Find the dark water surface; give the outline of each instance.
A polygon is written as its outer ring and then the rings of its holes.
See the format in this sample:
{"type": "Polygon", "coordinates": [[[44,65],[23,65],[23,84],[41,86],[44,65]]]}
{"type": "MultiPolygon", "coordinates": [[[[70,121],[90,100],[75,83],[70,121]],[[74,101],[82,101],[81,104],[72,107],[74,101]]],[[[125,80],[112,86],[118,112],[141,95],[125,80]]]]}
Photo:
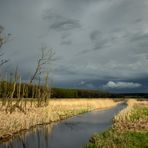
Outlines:
{"type": "Polygon", "coordinates": [[[12,140],[7,143],[3,144],[0,144],[0,148],[51,148],[79,148],[83,146],[81,145],[88,143],[89,138],[96,132],[100,132],[104,131],[109,128],[112,124],[112,120],[113,116],[126,106],[125,104],[120,104],[117,106],[112,108],[112,109],[96,111],[91,112],[79,115],[80,116],[73,117],[58,123],[55,123],[30,130],[24,134],[18,136],[12,140]]]}

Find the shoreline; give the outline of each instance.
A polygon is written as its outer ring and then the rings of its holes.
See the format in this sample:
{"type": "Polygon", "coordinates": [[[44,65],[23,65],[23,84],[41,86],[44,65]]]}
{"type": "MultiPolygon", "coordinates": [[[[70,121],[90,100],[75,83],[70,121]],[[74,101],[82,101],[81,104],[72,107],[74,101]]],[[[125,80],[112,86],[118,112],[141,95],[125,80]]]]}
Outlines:
{"type": "Polygon", "coordinates": [[[148,120],[148,101],[141,101],[133,100],[129,99],[127,102],[127,107],[122,110],[116,115],[115,115],[113,119],[113,123],[112,127],[105,131],[101,133],[96,133],[90,137],[88,144],[83,145],[84,148],[99,147],[100,147],[103,145],[104,147],[108,147],[108,145],[112,145],[114,147],[122,147],[120,146],[127,147],[125,146],[130,147],[135,146],[135,148],[137,148],[141,145],[143,145],[142,147],[148,146],[148,137],[147,139],[148,134],[148,130],[147,126],[148,120]],[[139,139],[140,137],[142,140],[141,142],[139,139]],[[144,125],[142,124],[145,123],[144,125]]]}
{"type": "Polygon", "coordinates": [[[12,139],[13,141],[13,137],[14,138],[18,135],[23,134],[31,130],[40,126],[48,125],[54,123],[63,122],[61,121],[65,120],[69,118],[72,118],[76,116],[78,116],[82,114],[87,113],[94,111],[98,111],[110,109],[114,107],[120,103],[118,102],[113,102],[115,103],[109,106],[104,107],[92,108],[88,108],[76,110],[76,113],[74,110],[72,113],[63,115],[59,115],[59,117],[54,120],[53,120],[49,122],[45,122],[38,124],[33,125],[28,128],[24,128],[17,131],[17,130],[9,134],[6,134],[0,137],[0,143],[3,144],[1,143],[6,143],[10,141],[12,139]]]}

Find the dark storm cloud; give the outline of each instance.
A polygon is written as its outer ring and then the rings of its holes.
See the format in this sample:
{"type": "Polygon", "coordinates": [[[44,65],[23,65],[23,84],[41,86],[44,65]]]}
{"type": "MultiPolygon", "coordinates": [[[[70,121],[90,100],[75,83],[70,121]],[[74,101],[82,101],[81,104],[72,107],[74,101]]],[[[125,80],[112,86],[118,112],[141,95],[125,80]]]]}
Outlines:
{"type": "Polygon", "coordinates": [[[129,35],[130,42],[132,46],[132,50],[136,53],[134,54],[145,54],[145,57],[148,53],[148,33],[138,32],[134,34],[133,33],[130,37],[129,35]]]}
{"type": "Polygon", "coordinates": [[[80,27],[80,26],[77,20],[67,19],[62,19],[64,20],[55,22],[51,25],[50,26],[51,29],[54,29],[58,31],[70,30],[75,29],[80,27]]]}
{"type": "Polygon", "coordinates": [[[10,32],[13,37],[12,41],[8,42],[3,48],[6,57],[10,58],[12,67],[19,65],[26,80],[28,74],[33,72],[38,56],[40,53],[40,48],[42,44],[46,44],[47,47],[55,49],[56,55],[59,59],[54,62],[53,80],[59,85],[65,86],[100,88],[111,81],[118,85],[123,85],[128,81],[130,85],[139,83],[142,86],[138,88],[133,88],[133,92],[135,89],[146,90],[146,84],[144,80],[147,81],[147,77],[143,76],[148,75],[148,48],[148,1],[146,0],[49,0],[51,1],[43,0],[28,0],[24,1],[16,0],[0,0],[0,11],[1,25],[5,27],[6,34],[10,32]],[[81,86],[79,85],[84,79],[88,84],[88,86],[85,85],[81,86]],[[138,80],[144,78],[142,81],[138,80]]]}
{"type": "Polygon", "coordinates": [[[148,40],[148,33],[138,33],[134,34],[131,38],[131,41],[136,42],[147,42],[148,40]]]}
{"type": "Polygon", "coordinates": [[[101,37],[102,33],[100,31],[96,30],[92,31],[90,34],[90,38],[92,41],[96,41],[98,39],[99,33],[101,37]]]}
{"type": "Polygon", "coordinates": [[[94,45],[93,50],[99,50],[104,48],[104,46],[105,48],[108,41],[105,39],[101,39],[97,41],[96,42],[94,45]]]}
{"type": "MultiPolygon", "coordinates": [[[[89,50],[91,51],[95,50],[93,51],[100,50],[106,47],[108,42],[108,38],[104,36],[104,35],[101,31],[97,30],[95,30],[91,32],[90,35],[90,39],[92,43],[93,46],[92,49],[89,50]]],[[[87,50],[84,51],[87,52],[87,50]]]]}
{"type": "MultiPolygon", "coordinates": [[[[101,0],[75,0],[75,2],[80,2],[87,3],[90,2],[88,3],[93,2],[103,1],[101,0]]],[[[74,0],[64,0],[65,2],[72,1],[74,0]]]]}
{"type": "Polygon", "coordinates": [[[70,35],[70,33],[68,32],[64,32],[63,34],[62,32],[61,39],[65,39],[69,37],[70,35]]]}
{"type": "Polygon", "coordinates": [[[58,31],[64,31],[76,29],[81,27],[79,20],[74,19],[65,17],[59,14],[52,12],[52,10],[46,10],[44,15],[43,18],[43,19],[48,20],[50,29],[52,29],[58,31]]]}
{"type": "Polygon", "coordinates": [[[63,45],[71,45],[72,43],[73,42],[69,40],[65,40],[60,43],[63,45]]]}
{"type": "Polygon", "coordinates": [[[134,20],[133,23],[141,23],[142,21],[142,19],[140,18],[138,18],[134,20]]]}

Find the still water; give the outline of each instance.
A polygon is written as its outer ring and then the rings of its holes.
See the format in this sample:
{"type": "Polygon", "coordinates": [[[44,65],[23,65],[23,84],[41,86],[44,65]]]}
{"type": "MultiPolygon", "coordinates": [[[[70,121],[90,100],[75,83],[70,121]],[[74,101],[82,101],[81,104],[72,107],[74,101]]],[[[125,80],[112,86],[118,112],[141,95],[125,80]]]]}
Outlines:
{"type": "Polygon", "coordinates": [[[78,116],[70,118],[61,122],[43,126],[33,129],[23,134],[16,137],[12,140],[6,143],[2,144],[0,144],[0,148],[81,148],[84,144],[88,143],[90,137],[96,132],[100,132],[104,131],[109,128],[112,124],[112,120],[113,116],[126,106],[125,104],[120,104],[117,106],[107,110],[93,111],[88,113],[82,114],[78,116]]]}

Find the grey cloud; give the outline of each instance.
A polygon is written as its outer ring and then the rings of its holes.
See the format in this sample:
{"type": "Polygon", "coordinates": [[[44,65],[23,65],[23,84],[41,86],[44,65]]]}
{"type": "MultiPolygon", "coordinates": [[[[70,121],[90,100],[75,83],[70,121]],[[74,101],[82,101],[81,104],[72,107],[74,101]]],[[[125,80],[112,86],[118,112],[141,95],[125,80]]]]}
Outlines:
{"type": "Polygon", "coordinates": [[[138,18],[134,20],[133,23],[138,23],[142,22],[142,18],[138,18]]]}
{"type": "Polygon", "coordinates": [[[69,19],[62,19],[64,20],[55,22],[51,25],[50,26],[51,29],[54,29],[58,31],[70,30],[78,28],[80,28],[79,22],[77,20],[69,19]]]}
{"type": "Polygon", "coordinates": [[[95,89],[95,87],[93,83],[88,81],[82,80],[81,80],[79,84],[81,87],[91,89],[95,89]]]}
{"type": "Polygon", "coordinates": [[[62,41],[61,44],[64,45],[71,45],[72,43],[72,41],[70,40],[64,40],[66,41],[62,41]]]}
{"type": "Polygon", "coordinates": [[[104,48],[104,46],[105,48],[108,42],[108,40],[104,39],[100,40],[98,40],[95,44],[93,50],[100,50],[104,48]]]}
{"type": "MultiPolygon", "coordinates": [[[[0,14],[1,22],[7,32],[9,32],[15,36],[12,40],[3,46],[6,56],[10,58],[12,67],[17,65],[19,63],[20,66],[26,73],[24,77],[26,78],[28,72],[32,73],[37,58],[39,54],[39,50],[42,43],[47,45],[47,47],[55,49],[56,55],[60,60],[54,61],[53,68],[56,68],[53,72],[54,77],[53,79],[57,81],[63,81],[75,82],[78,80],[89,79],[91,84],[91,79],[103,79],[105,83],[111,80],[114,82],[131,82],[136,83],[136,80],[148,74],[147,64],[148,66],[148,19],[147,15],[148,11],[147,5],[144,4],[148,1],[146,0],[71,0],[28,0],[24,1],[16,0],[3,0],[0,4],[0,14]],[[130,80],[135,78],[135,81],[130,80]]],[[[138,82],[143,85],[143,83],[138,82]]]]}
{"type": "MultiPolygon", "coordinates": [[[[75,0],[75,1],[80,2],[84,2],[85,3],[90,2],[94,2],[103,1],[101,0],[75,0]]],[[[69,1],[73,1],[74,0],[63,0],[67,2],[69,1]]]]}
{"type": "Polygon", "coordinates": [[[43,19],[48,20],[50,29],[52,29],[58,31],[65,31],[70,30],[77,29],[81,27],[79,20],[65,17],[59,14],[55,13],[50,10],[47,10],[43,16],[43,19]]]}
{"type": "Polygon", "coordinates": [[[71,7],[80,7],[78,8],[82,7],[80,8],[84,7],[89,6],[89,5],[94,3],[97,4],[103,1],[109,1],[107,0],[62,0],[62,3],[67,6],[67,4],[71,7]]]}
{"type": "Polygon", "coordinates": [[[68,66],[62,65],[60,65],[54,69],[54,73],[57,74],[61,74],[64,75],[62,74],[68,75],[72,75],[76,74],[76,71],[70,67],[68,66]]]}
{"type": "Polygon", "coordinates": [[[61,39],[65,39],[69,37],[70,35],[70,33],[68,32],[63,32],[61,36],[61,39]]]}
{"type": "Polygon", "coordinates": [[[100,50],[104,48],[104,46],[105,48],[108,42],[108,40],[105,36],[104,38],[104,35],[101,31],[95,30],[91,32],[90,35],[90,40],[92,41],[94,48],[93,46],[92,50],[100,50]]]}
{"type": "Polygon", "coordinates": [[[90,38],[92,41],[96,41],[98,39],[99,33],[101,37],[101,32],[97,30],[95,30],[90,33],[90,38]]]}
{"type": "Polygon", "coordinates": [[[140,32],[130,35],[129,36],[130,41],[132,46],[132,50],[136,53],[134,54],[145,54],[143,53],[148,54],[148,48],[147,50],[148,44],[148,33],[145,33],[140,32]]]}
{"type": "Polygon", "coordinates": [[[92,51],[92,49],[85,49],[83,50],[82,50],[76,54],[76,56],[83,55],[92,51]]]}
{"type": "Polygon", "coordinates": [[[142,32],[134,34],[133,35],[131,38],[131,41],[135,42],[139,41],[137,42],[141,42],[148,41],[148,33],[140,33],[142,32]]]}

